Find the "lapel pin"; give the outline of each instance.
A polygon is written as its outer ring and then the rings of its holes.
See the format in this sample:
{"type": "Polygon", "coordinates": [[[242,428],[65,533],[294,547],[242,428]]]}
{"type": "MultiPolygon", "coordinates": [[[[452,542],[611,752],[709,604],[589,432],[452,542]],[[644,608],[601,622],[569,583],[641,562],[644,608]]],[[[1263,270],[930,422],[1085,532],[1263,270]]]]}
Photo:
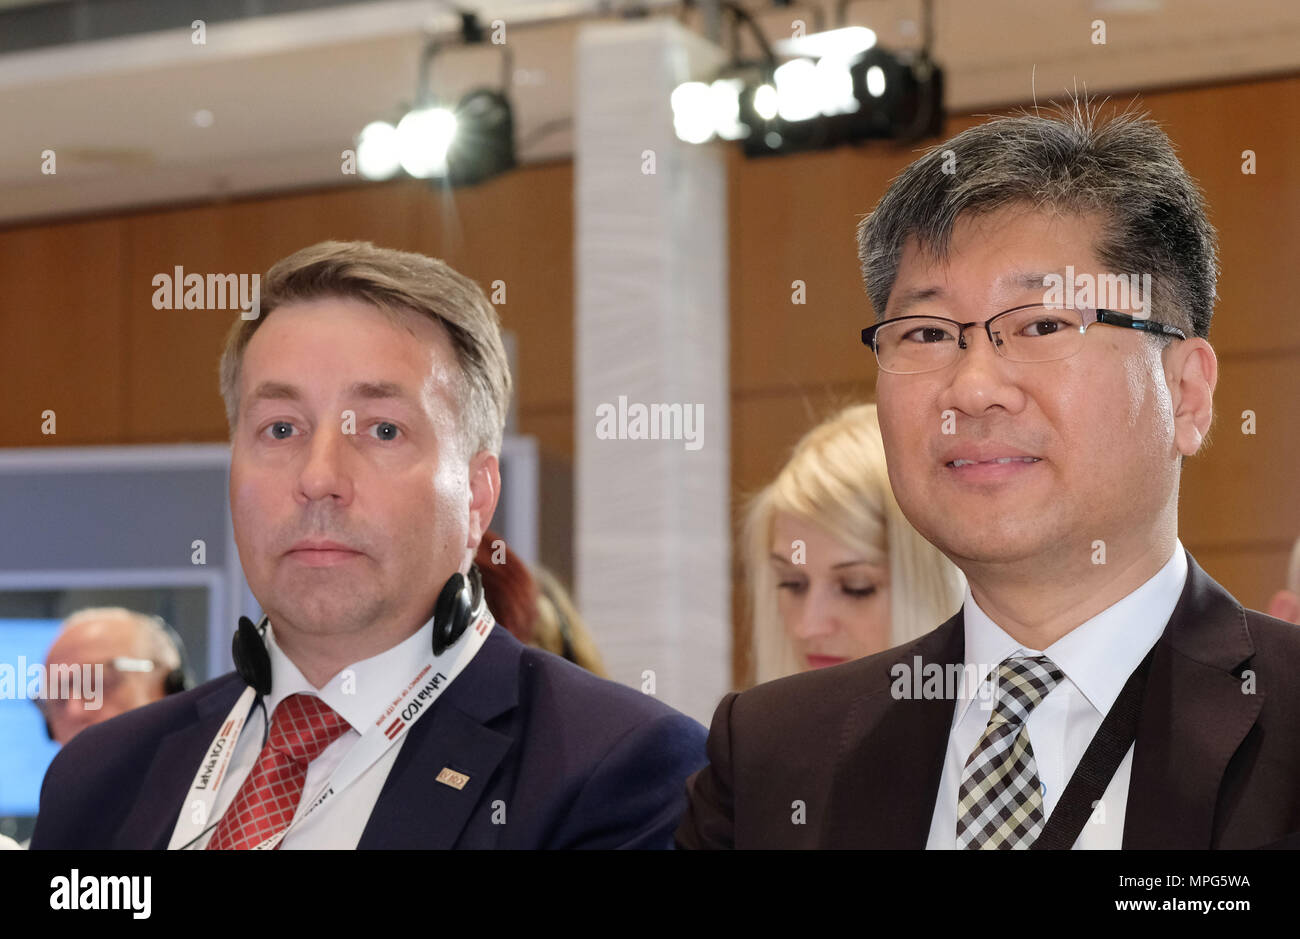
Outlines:
{"type": "Polygon", "coordinates": [[[436,781],[457,790],[462,790],[468,782],[470,778],[468,775],[457,772],[445,766],[436,777],[436,781]]]}

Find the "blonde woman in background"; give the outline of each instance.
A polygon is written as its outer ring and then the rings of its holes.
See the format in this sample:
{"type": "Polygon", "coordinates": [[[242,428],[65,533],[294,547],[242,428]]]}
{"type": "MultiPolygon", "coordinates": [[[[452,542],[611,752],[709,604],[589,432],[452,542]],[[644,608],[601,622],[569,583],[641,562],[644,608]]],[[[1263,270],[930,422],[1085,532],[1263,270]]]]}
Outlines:
{"type": "Polygon", "coordinates": [[[749,505],[742,531],[743,549],[757,681],[763,682],[811,668],[824,667],[879,652],[929,632],[947,620],[961,605],[966,584],[959,570],[915,531],[899,510],[890,487],[874,403],[846,408],[806,434],[774,481],[756,495],[749,505]]]}
{"type": "Polygon", "coordinates": [[[558,579],[545,568],[534,566],[533,575],[539,589],[537,600],[537,615],[533,625],[533,644],[566,658],[600,677],[610,678],[604,666],[602,658],[591,635],[570,596],[558,579]]]}

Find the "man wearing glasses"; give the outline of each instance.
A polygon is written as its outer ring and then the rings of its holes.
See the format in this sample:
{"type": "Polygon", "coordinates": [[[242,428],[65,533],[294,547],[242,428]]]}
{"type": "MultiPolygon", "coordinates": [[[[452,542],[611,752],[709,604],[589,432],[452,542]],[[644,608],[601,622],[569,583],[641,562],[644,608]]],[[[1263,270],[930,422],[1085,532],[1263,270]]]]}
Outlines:
{"type": "Polygon", "coordinates": [[[1176,527],[1182,459],[1197,453],[1211,424],[1218,363],[1207,339],[1215,296],[1216,240],[1199,192],[1157,124],[1129,113],[1105,122],[1083,101],[1052,117],[1033,115],[994,120],[966,131],[906,168],[859,228],[859,257],[877,322],[861,335],[876,357],[878,407],[891,484],[907,519],[964,571],[969,585],[964,604],[951,619],[920,639],[879,655],[726,696],[716,712],[708,744],[711,764],[688,780],[689,808],[676,836],[681,847],[1050,848],[1248,848],[1280,841],[1295,832],[1300,814],[1300,721],[1300,634],[1289,624],[1241,607],[1181,546],[1176,527]],[[1118,288],[1150,283],[1153,296],[1118,288]]]}
{"type": "Polygon", "coordinates": [[[118,607],[80,610],[67,618],[47,655],[48,690],[61,687],[54,675],[74,669],[81,675],[102,674],[97,688],[95,678],[66,698],[55,693],[39,702],[49,736],[62,746],[84,729],[184,689],[187,683],[179,640],[160,619],[118,607]]]}

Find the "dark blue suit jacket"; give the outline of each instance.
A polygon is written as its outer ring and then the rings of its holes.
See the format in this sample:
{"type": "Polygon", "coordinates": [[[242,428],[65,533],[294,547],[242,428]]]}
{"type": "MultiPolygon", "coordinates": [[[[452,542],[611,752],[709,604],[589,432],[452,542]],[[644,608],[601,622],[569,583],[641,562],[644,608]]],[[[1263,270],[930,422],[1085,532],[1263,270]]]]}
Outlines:
{"type": "MultiPolygon", "coordinates": [[[[668,848],[685,805],[684,778],[706,763],[703,726],[649,696],[595,676],[557,656],[523,645],[497,625],[473,660],[424,717],[410,728],[361,837],[358,848],[668,848]],[[435,780],[445,766],[470,777],[460,791],[435,780]]],[[[165,849],[203,754],[246,685],[231,672],[201,686],[83,730],[54,759],[44,779],[32,848],[165,849]]]]}

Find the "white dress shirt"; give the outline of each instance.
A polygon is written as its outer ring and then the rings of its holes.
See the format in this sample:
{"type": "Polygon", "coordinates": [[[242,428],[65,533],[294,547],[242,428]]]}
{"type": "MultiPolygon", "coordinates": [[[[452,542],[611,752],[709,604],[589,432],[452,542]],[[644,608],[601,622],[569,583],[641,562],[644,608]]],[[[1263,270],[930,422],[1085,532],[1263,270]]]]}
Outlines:
{"type": "MultiPolygon", "coordinates": [[[[968,585],[964,605],[965,664],[979,666],[979,686],[960,689],[930,830],[927,849],[956,849],[957,802],[964,766],[984,732],[992,712],[994,694],[986,673],[1011,655],[1047,655],[1065,676],[1030,714],[1026,722],[1043,792],[1044,818],[1049,818],[1072,773],[1129,677],[1160,637],[1183,591],[1188,563],[1180,541],[1165,565],[1139,588],[1040,651],[1023,647],[991,620],[975,601],[968,585]]],[[[1074,849],[1121,848],[1133,753],[1132,744],[1104,793],[1100,803],[1073,845],[1074,849]]]]}
{"type": "MultiPolygon", "coordinates": [[[[270,622],[264,635],[271,662],[272,690],[264,699],[266,718],[273,718],[277,704],[294,693],[317,695],[352,726],[309,764],[298,809],[300,815],[363,733],[416,673],[432,642],[432,619],[413,635],[386,651],[343,669],[321,689],[314,688],[275,642],[270,622]]],[[[294,824],[279,846],[283,849],[355,849],[405,738],[405,734],[348,787],[299,824],[294,824]]],[[[216,796],[210,826],[225,813],[257,761],[268,725],[260,707],[255,707],[243,727],[229,768],[216,796]]],[[[210,830],[194,846],[205,848],[212,835],[210,830]]]]}

